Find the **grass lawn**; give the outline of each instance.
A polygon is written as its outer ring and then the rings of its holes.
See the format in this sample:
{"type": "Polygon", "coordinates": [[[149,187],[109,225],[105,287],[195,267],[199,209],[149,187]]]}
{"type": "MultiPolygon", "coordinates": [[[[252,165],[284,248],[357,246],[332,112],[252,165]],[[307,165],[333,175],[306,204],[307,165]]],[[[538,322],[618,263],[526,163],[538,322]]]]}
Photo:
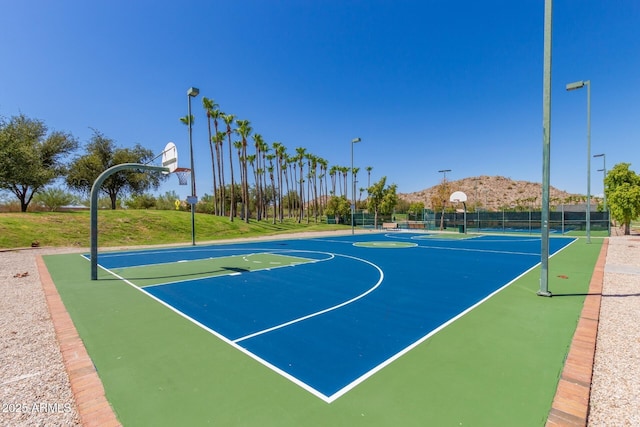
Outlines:
{"type": "MultiPolygon", "coordinates": [[[[191,212],[162,210],[103,210],[98,213],[99,236],[99,247],[191,243],[191,212]]],[[[4,213],[0,214],[0,248],[11,248],[30,247],[35,240],[44,246],[90,247],[90,214],[87,210],[81,212],[52,212],[4,213]]],[[[312,231],[347,230],[350,226],[315,223],[313,217],[307,225],[306,220],[299,224],[295,220],[287,219],[282,223],[273,224],[272,219],[260,221],[250,220],[249,224],[237,218],[232,222],[226,217],[219,217],[207,214],[196,214],[195,218],[196,240],[200,242],[206,241],[244,237],[266,236],[293,232],[312,231]]]]}

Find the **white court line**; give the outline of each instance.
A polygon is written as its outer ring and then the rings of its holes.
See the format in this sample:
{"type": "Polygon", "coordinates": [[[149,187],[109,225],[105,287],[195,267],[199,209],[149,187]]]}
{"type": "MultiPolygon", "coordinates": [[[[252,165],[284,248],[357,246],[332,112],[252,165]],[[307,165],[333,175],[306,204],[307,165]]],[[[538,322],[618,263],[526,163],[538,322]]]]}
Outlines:
{"type": "MultiPolygon", "coordinates": [[[[236,340],[231,340],[181,311],[128,280],[114,272],[100,265],[97,265],[104,271],[122,281],[126,284],[166,307],[175,313],[210,333],[229,345],[243,353],[294,383],[315,396],[329,404],[332,399],[299,379],[258,356],[250,351],[239,345],[236,341],[247,339],[249,336],[236,340]]],[[[289,250],[291,252],[297,252],[320,253],[331,256],[324,260],[316,260],[316,262],[333,259],[337,256],[359,260],[374,266],[380,272],[381,276],[377,284],[365,293],[357,297],[339,305],[322,311],[334,310],[365,296],[379,286],[383,278],[383,272],[379,267],[369,261],[350,256],[320,251],[311,251],[289,250]]],[[[319,312],[305,317],[305,319],[322,314],[319,312]]],[[[269,329],[274,330],[286,326],[283,324],[269,329]]],[[[286,324],[302,321],[302,319],[296,319],[286,324]]],[[[266,330],[261,332],[266,334],[266,330]]]]}
{"type": "MultiPolygon", "coordinates": [[[[335,257],[332,253],[317,251],[300,250],[290,249],[261,249],[266,252],[251,252],[248,256],[267,254],[279,255],[288,252],[322,253],[329,256],[323,259],[304,258],[306,261],[295,262],[291,264],[281,265],[277,265],[266,268],[266,267],[258,270],[248,271],[246,273],[256,272],[266,270],[270,271],[279,268],[291,267],[296,265],[309,264],[320,262],[329,261],[335,257]]],[[[188,278],[172,281],[137,287],[144,288],[150,288],[160,286],[177,284],[197,280],[201,280],[213,278],[236,276],[241,275],[241,272],[233,271],[226,274],[222,274],[188,278]]],[[[118,267],[114,269],[124,269],[128,270],[144,267],[151,267],[159,265],[169,265],[177,262],[178,263],[203,261],[209,259],[233,258],[242,257],[246,255],[228,255],[230,256],[205,258],[190,260],[185,260],[173,261],[162,263],[138,265],[129,267],[118,267]]],[[[116,274],[101,265],[98,266],[111,274],[116,274]]],[[[89,260],[91,259],[82,253],[83,258],[89,260]]],[[[303,258],[299,256],[296,258],[303,258]]],[[[255,251],[257,249],[251,249],[255,251]]]]}
{"type": "Polygon", "coordinates": [[[417,248],[445,250],[458,251],[472,252],[489,253],[502,254],[515,255],[540,256],[540,253],[521,252],[511,251],[488,250],[480,249],[461,248],[449,247],[428,246],[418,245],[417,248]]]}
{"type": "MultiPolygon", "coordinates": [[[[475,304],[469,307],[457,315],[446,321],[423,337],[419,339],[391,357],[367,372],[326,399],[327,403],[333,402],[379,371],[404,355],[455,321],[462,317],[488,300],[534,269],[542,264],[539,262],[504,285],[491,293],[475,304]]],[[[578,239],[576,239],[550,256],[551,258],[573,244],[578,239]]]]}
{"type": "MultiPolygon", "coordinates": [[[[158,298],[104,267],[99,265],[100,268],[165,306],[179,315],[212,334],[226,343],[257,361],[327,403],[332,403],[364,381],[419,345],[429,338],[486,301],[532,270],[538,267],[540,262],[533,266],[477,303],[442,324],[423,337],[406,347],[402,350],[356,379],[332,395],[328,396],[320,392],[302,381],[265,360],[239,345],[238,341],[247,339],[249,336],[233,340],[229,339],[203,324],[185,314],[158,298]]],[[[575,239],[549,257],[553,257],[577,241],[579,239],[575,239]]],[[[365,260],[361,260],[374,266],[383,274],[382,270],[377,266],[365,260]]],[[[337,254],[332,254],[349,258],[358,259],[354,257],[337,254]]],[[[267,329],[257,333],[267,333],[267,329]]],[[[303,251],[314,253],[319,251],[303,251]]],[[[304,252],[296,250],[290,250],[296,252],[304,252]]],[[[276,326],[268,330],[275,330],[276,326]]],[[[293,320],[286,324],[292,324],[293,320]]],[[[447,248],[435,248],[439,249],[449,249],[447,248]]],[[[326,252],[319,253],[331,254],[326,252]]]]}
{"type": "Polygon", "coordinates": [[[381,268],[375,264],[363,259],[351,256],[339,254],[333,254],[345,258],[349,258],[366,263],[377,269],[380,274],[380,277],[378,281],[374,286],[363,293],[349,300],[328,308],[298,318],[245,336],[234,340],[235,344],[248,339],[274,331],[303,321],[338,309],[365,297],[379,287],[384,278],[384,274],[381,268]]]}

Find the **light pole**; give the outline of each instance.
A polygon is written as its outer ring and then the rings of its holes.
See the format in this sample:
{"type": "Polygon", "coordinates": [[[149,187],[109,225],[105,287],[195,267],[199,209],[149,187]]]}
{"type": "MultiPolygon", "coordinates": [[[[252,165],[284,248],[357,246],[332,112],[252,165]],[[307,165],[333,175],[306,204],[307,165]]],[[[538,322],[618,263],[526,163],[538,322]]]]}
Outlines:
{"type": "Polygon", "coordinates": [[[591,200],[590,184],[591,146],[591,120],[590,91],[591,93],[590,84],[590,80],[585,81],[581,81],[570,83],[566,85],[566,90],[570,91],[582,88],[587,85],[587,197],[586,220],[586,225],[587,243],[591,243],[590,234],[590,198],[591,200]]]}
{"type": "MultiPolygon", "coordinates": [[[[440,226],[440,230],[441,232],[444,228],[444,215],[445,209],[446,197],[443,201],[443,205],[442,209],[440,226]]],[[[443,173],[443,182],[442,180],[443,186],[446,181],[446,173],[452,171],[449,169],[438,170],[439,173],[443,173]]]]}
{"type": "Polygon", "coordinates": [[[608,212],[607,207],[607,200],[605,184],[606,174],[607,173],[606,166],[606,154],[604,153],[600,153],[602,154],[597,154],[593,156],[594,158],[601,157],[603,158],[603,168],[597,170],[603,172],[603,211],[606,213],[607,217],[607,227],[608,235],[610,232],[610,224],[608,212]]]}
{"type": "Polygon", "coordinates": [[[551,86],[552,74],[551,70],[552,56],[552,32],[553,0],[545,0],[544,15],[543,48],[543,103],[542,126],[543,130],[542,153],[542,192],[541,215],[541,262],[540,287],[537,293],[538,296],[551,297],[553,293],[549,292],[548,281],[549,245],[549,222],[550,166],[551,124],[551,86]]]}
{"type": "Polygon", "coordinates": [[[190,157],[191,179],[191,199],[190,197],[191,212],[192,245],[195,245],[195,206],[197,202],[195,178],[194,163],[192,136],[192,125],[191,102],[191,98],[198,96],[200,90],[194,87],[190,87],[187,92],[188,98],[188,127],[189,137],[190,157]]]}
{"type": "Polygon", "coordinates": [[[477,223],[476,225],[478,233],[480,230],[480,213],[479,209],[478,192],[478,186],[477,188],[478,182],[478,178],[476,178],[474,187],[475,193],[475,200],[474,200],[477,217],[477,223]]]}
{"type": "Polygon", "coordinates": [[[447,172],[451,172],[451,170],[449,169],[443,169],[445,170],[440,170],[437,172],[442,173],[443,173],[443,181],[446,181],[446,174],[447,172]]]}
{"type": "Polygon", "coordinates": [[[354,229],[355,225],[354,221],[356,204],[355,196],[356,188],[354,172],[354,145],[362,140],[358,137],[351,140],[351,166],[352,188],[352,200],[353,202],[351,208],[351,221],[352,235],[354,235],[354,229]]]}

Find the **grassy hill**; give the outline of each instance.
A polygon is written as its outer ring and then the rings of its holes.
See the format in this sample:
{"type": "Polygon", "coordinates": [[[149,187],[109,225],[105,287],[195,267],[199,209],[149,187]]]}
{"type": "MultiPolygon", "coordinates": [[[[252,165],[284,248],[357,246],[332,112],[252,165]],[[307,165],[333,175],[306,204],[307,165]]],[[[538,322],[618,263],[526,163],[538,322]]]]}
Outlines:
{"type": "MultiPolygon", "coordinates": [[[[162,210],[106,210],[99,212],[98,218],[99,228],[98,240],[101,247],[110,247],[126,245],[169,244],[191,243],[191,219],[190,212],[162,210]]],[[[48,212],[0,213],[0,249],[28,247],[36,240],[42,246],[90,247],[90,215],[88,211],[80,212],[48,212]]],[[[308,226],[304,220],[301,225],[292,220],[274,224],[270,221],[252,221],[248,224],[238,219],[230,222],[228,218],[204,214],[196,214],[196,241],[201,242],[229,238],[263,236],[294,232],[310,231],[347,230],[348,226],[340,225],[315,224],[312,219],[308,226]]]]}

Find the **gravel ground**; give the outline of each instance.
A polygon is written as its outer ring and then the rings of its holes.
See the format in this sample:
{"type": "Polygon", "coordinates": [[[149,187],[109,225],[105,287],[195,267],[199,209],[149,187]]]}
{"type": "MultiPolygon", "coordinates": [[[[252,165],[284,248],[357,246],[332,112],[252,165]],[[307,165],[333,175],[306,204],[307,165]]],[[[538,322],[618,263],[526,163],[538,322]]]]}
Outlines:
{"type": "Polygon", "coordinates": [[[610,239],[605,267],[600,316],[592,382],[588,427],[603,426],[640,426],[640,236],[635,236],[617,236],[610,239]]]}
{"type": "Polygon", "coordinates": [[[35,255],[71,251],[68,249],[29,249],[25,250],[0,252],[0,293],[2,301],[0,307],[0,426],[70,426],[81,425],[60,350],[57,344],[55,333],[36,266],[35,255]]]}
{"type": "MultiPolygon", "coordinates": [[[[80,421],[51,321],[35,262],[36,255],[59,253],[80,252],[80,249],[65,249],[47,248],[9,251],[0,251],[0,294],[3,300],[0,309],[0,426],[80,426],[80,421]]],[[[610,239],[604,277],[603,292],[590,404],[589,426],[640,426],[640,236],[617,236],[610,239]]]]}

